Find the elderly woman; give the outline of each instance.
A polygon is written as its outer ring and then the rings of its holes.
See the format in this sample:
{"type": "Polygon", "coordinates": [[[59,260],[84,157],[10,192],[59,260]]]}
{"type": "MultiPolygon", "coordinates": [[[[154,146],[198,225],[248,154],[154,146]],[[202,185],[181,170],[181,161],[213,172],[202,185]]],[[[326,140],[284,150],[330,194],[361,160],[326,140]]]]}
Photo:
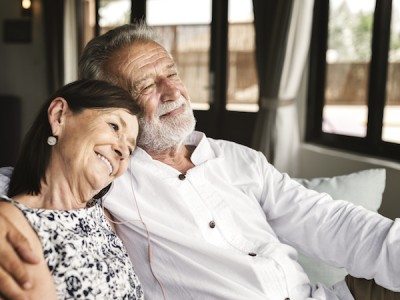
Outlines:
{"type": "Polygon", "coordinates": [[[34,281],[29,297],[35,299],[143,299],[143,293],[128,256],[120,239],[115,235],[106,219],[98,199],[108,191],[112,181],[126,170],[130,155],[135,147],[138,133],[138,124],[136,116],[139,110],[129,94],[122,89],[101,81],[91,80],[81,80],[69,84],[57,91],[41,109],[25,139],[9,185],[8,196],[1,196],[0,210],[5,213],[10,221],[24,232],[33,247],[33,251],[41,257],[40,264],[27,266],[34,281]]]}

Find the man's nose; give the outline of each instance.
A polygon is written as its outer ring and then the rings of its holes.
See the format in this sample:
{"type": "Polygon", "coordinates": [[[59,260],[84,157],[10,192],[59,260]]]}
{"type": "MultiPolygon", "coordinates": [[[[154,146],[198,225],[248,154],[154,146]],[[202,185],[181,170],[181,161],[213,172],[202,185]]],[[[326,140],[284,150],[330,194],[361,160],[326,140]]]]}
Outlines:
{"type": "Polygon", "coordinates": [[[161,78],[158,83],[158,87],[160,95],[161,95],[160,100],[164,102],[170,101],[174,101],[180,98],[181,94],[180,90],[179,89],[176,84],[169,79],[167,78],[161,78]]]}

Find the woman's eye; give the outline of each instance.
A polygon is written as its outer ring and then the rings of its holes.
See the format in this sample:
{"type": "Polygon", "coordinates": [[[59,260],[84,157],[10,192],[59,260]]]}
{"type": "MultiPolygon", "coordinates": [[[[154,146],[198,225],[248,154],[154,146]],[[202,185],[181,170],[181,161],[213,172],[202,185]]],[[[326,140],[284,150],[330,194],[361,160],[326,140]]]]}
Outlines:
{"type": "Polygon", "coordinates": [[[109,124],[111,128],[115,131],[118,131],[119,130],[119,126],[118,125],[114,123],[111,123],[109,124]]]}

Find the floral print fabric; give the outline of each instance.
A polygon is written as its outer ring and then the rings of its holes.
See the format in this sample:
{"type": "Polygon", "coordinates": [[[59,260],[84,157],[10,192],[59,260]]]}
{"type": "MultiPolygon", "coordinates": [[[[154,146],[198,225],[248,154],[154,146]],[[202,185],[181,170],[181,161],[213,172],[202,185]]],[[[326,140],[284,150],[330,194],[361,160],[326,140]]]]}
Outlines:
{"type": "Polygon", "coordinates": [[[84,209],[63,211],[57,210],[34,209],[13,201],[12,203],[22,211],[37,233],[42,243],[45,259],[55,282],[58,299],[144,299],[142,289],[129,258],[121,241],[112,230],[99,204],[84,209]]]}

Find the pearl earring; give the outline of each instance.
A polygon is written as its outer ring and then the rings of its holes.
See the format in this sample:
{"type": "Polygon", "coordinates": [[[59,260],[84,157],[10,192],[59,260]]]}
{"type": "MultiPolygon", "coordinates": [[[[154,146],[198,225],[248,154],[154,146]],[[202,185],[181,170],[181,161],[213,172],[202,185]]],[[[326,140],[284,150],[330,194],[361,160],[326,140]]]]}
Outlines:
{"type": "Polygon", "coordinates": [[[47,141],[48,145],[53,146],[57,143],[57,141],[56,137],[52,136],[49,136],[47,139],[47,141]]]}

